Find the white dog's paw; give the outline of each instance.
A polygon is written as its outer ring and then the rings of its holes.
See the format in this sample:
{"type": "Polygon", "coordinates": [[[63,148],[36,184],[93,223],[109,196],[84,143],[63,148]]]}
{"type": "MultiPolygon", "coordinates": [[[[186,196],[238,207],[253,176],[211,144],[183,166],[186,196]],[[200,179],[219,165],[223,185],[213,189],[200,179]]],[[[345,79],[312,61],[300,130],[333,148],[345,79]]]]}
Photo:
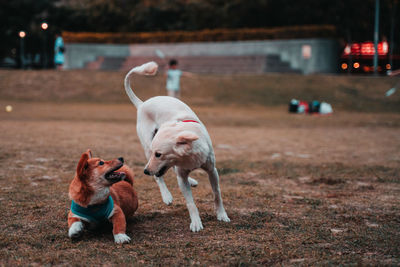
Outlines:
{"type": "Polygon", "coordinates": [[[114,239],[115,243],[119,244],[128,243],[131,241],[130,237],[125,234],[119,233],[121,234],[118,234],[114,235],[114,239]]]}
{"type": "Polygon", "coordinates": [[[75,238],[79,238],[82,234],[84,227],[82,222],[78,221],[79,222],[74,222],[69,229],[68,234],[69,237],[73,239],[75,238]]]}
{"type": "Polygon", "coordinates": [[[188,177],[188,181],[191,187],[196,187],[198,184],[197,180],[194,179],[190,177],[188,177]]]}
{"type": "Polygon", "coordinates": [[[172,204],[173,200],[173,198],[170,192],[168,191],[162,191],[161,193],[163,202],[167,205],[168,205],[172,204]]]}
{"type": "Polygon", "coordinates": [[[217,218],[219,221],[230,222],[230,220],[225,211],[221,212],[218,212],[217,214],[217,218]]]}
{"type": "Polygon", "coordinates": [[[196,218],[191,221],[190,228],[192,232],[197,232],[203,229],[203,227],[200,217],[199,217],[197,218],[196,218]]]}

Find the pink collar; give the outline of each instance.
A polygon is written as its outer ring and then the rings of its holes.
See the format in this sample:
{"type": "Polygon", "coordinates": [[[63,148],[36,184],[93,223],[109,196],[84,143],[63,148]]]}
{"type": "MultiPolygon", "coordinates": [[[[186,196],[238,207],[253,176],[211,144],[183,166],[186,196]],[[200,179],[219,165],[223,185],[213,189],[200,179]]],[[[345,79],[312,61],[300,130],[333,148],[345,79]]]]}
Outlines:
{"type": "Polygon", "coordinates": [[[181,122],[189,122],[200,123],[198,121],[192,120],[184,120],[181,122]]]}

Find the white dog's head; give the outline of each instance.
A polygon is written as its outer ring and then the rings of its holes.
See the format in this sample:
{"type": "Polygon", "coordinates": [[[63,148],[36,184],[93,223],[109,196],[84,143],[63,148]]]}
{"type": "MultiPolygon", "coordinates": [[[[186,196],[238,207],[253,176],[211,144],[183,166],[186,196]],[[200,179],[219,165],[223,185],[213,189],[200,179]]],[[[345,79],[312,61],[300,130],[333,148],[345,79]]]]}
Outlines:
{"type": "Polygon", "coordinates": [[[199,138],[197,134],[184,128],[180,125],[175,123],[170,125],[164,125],[159,129],[152,142],[150,152],[151,154],[148,162],[144,170],[145,175],[149,175],[162,176],[171,167],[175,165],[181,165],[182,162],[187,161],[191,154],[193,146],[193,142],[199,138]]]}

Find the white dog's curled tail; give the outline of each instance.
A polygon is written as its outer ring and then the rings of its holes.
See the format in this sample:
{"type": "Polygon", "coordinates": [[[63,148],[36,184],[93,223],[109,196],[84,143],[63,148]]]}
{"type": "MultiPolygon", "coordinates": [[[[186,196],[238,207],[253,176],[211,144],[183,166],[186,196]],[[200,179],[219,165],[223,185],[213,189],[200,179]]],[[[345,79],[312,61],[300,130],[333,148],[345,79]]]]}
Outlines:
{"type": "Polygon", "coordinates": [[[140,66],[135,67],[130,70],[125,77],[124,86],[125,86],[125,90],[132,103],[138,108],[143,102],[143,101],[138,98],[134,93],[130,86],[130,81],[129,79],[131,74],[136,73],[134,74],[147,75],[154,75],[157,73],[158,67],[157,63],[156,63],[152,61],[144,64],[140,66]]]}

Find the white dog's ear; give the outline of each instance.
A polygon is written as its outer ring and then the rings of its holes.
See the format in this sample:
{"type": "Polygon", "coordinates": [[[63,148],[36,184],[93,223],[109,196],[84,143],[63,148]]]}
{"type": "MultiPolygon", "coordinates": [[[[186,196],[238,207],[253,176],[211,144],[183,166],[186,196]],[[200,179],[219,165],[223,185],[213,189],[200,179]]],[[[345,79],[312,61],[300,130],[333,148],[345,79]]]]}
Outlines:
{"type": "Polygon", "coordinates": [[[174,148],[175,153],[176,153],[181,156],[188,155],[192,149],[192,142],[198,139],[199,138],[195,133],[188,131],[182,131],[184,132],[180,133],[176,140],[176,144],[174,148]]]}
{"type": "Polygon", "coordinates": [[[191,143],[199,138],[195,133],[188,131],[183,131],[182,134],[181,132],[177,138],[176,142],[178,145],[181,144],[187,144],[191,143]]]}

